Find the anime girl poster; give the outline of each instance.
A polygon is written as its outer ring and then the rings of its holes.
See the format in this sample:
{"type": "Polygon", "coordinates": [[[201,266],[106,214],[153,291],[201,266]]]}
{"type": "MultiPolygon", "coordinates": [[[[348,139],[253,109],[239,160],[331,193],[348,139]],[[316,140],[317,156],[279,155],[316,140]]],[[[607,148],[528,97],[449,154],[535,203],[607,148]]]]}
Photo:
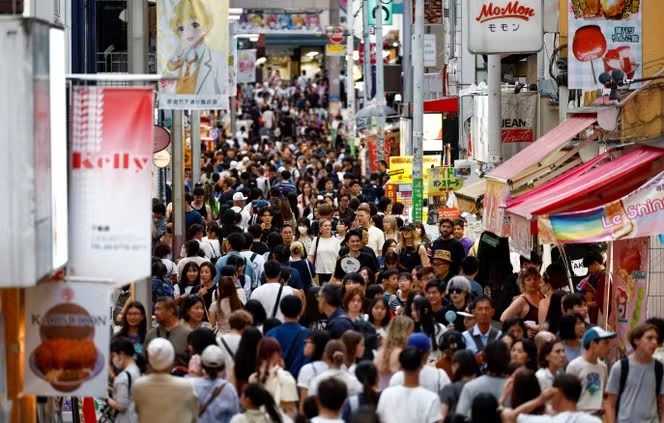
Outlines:
{"type": "Polygon", "coordinates": [[[228,109],[229,81],[233,77],[229,64],[229,31],[228,14],[229,0],[158,0],[157,5],[158,28],[157,35],[158,40],[157,49],[158,70],[162,75],[172,79],[160,81],[159,108],[164,109],[228,109]]]}

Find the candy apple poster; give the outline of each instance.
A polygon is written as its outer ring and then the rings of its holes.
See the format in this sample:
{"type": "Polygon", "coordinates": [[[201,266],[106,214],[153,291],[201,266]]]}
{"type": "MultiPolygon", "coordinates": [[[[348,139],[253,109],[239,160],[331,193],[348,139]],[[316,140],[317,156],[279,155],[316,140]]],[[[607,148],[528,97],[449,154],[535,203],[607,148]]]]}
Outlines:
{"type": "Polygon", "coordinates": [[[622,71],[627,79],[641,79],[642,67],[642,0],[569,0],[568,20],[569,30],[568,65],[570,89],[595,89],[603,87],[599,80],[599,75],[605,72],[611,72],[617,69],[622,71]]]}

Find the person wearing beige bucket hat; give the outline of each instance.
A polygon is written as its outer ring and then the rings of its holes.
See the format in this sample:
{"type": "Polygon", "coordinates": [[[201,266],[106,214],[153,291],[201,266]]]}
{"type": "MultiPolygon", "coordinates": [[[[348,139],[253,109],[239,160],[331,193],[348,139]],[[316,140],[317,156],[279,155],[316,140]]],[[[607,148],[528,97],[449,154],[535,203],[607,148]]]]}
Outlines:
{"type": "Polygon", "coordinates": [[[455,275],[451,273],[451,266],[453,262],[451,252],[447,250],[435,250],[431,258],[431,263],[434,269],[435,274],[437,278],[446,283],[455,275]]]}

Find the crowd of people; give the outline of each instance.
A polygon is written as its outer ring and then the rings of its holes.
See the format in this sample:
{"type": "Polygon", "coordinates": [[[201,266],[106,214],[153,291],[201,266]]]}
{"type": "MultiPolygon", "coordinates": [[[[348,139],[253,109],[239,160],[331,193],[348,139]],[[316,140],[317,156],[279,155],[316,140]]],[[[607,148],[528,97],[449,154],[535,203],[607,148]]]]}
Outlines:
{"type": "Polygon", "coordinates": [[[230,139],[220,135],[215,151],[203,151],[201,180],[186,180],[185,217],[186,241],[180,250],[172,251],[173,204],[154,200],[153,211],[152,310],[135,301],[126,302],[117,316],[118,328],[111,344],[113,389],[108,404],[118,422],[347,422],[596,422],[664,422],[659,406],[663,399],[662,364],[656,360],[664,337],[664,320],[651,319],[632,328],[629,337],[632,353],[610,365],[613,338],[617,335],[598,326],[607,286],[603,255],[590,251],[583,261],[590,275],[572,292],[566,268],[555,263],[542,270],[536,257],[521,258],[521,269],[492,292],[477,277],[481,259],[479,241],[464,236],[464,220],[440,219],[438,238],[429,240],[424,224],[409,221],[404,205],[383,196],[388,171],[385,161],[366,179],[343,141],[334,143],[306,93],[312,81],[302,81],[304,87],[245,93],[244,108],[253,125],[230,139]]]}

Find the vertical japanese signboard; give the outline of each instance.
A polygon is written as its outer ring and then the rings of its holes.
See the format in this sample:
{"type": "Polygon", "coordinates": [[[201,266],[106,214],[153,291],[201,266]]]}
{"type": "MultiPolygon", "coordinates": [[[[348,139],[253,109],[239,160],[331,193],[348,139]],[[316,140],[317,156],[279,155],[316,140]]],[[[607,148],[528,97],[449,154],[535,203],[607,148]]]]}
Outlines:
{"type": "Polygon", "coordinates": [[[152,193],[153,115],[153,90],[149,87],[81,87],[74,88],[72,111],[72,139],[70,149],[70,223],[70,252],[69,269],[71,275],[112,281],[116,283],[126,283],[149,276],[151,271],[150,267],[152,224],[150,209],[152,193]]]}
{"type": "Polygon", "coordinates": [[[542,49],[543,41],[543,0],[525,0],[517,1],[497,0],[493,1],[485,0],[469,0],[469,11],[468,15],[469,31],[469,43],[468,50],[474,54],[491,54],[536,52],[542,49]]]}
{"type": "Polygon", "coordinates": [[[158,0],[157,5],[157,65],[159,73],[176,80],[163,80],[160,84],[159,107],[163,109],[229,109],[229,81],[234,70],[229,69],[229,45],[228,0],[158,0]]]}
{"type": "Polygon", "coordinates": [[[570,53],[568,61],[569,89],[593,89],[604,88],[597,77],[602,73],[618,69],[623,71],[627,79],[639,79],[642,74],[642,11],[640,6],[644,2],[637,0],[603,1],[568,0],[568,20],[570,53]]]}

